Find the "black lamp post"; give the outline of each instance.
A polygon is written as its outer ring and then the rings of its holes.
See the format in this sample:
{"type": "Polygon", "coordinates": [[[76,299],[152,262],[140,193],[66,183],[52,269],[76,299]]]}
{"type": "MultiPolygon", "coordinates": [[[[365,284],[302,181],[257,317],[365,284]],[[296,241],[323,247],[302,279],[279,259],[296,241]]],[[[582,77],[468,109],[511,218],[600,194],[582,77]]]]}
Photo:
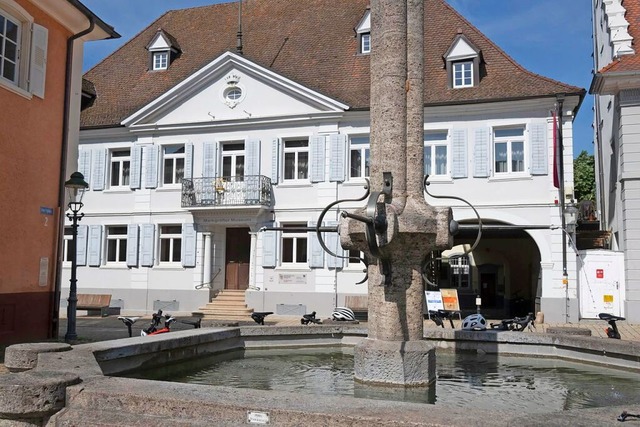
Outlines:
{"type": "Polygon", "coordinates": [[[72,228],[73,250],[71,254],[71,269],[70,286],[67,311],[67,331],[64,340],[68,342],[77,340],[76,325],[77,295],[77,281],[76,277],[77,267],[77,242],[78,222],[84,217],[84,213],[79,213],[83,205],[81,201],[88,184],[85,182],[84,177],[80,172],[74,172],[65,184],[69,199],[68,207],[70,211],[66,215],[72,222],[72,228]]]}

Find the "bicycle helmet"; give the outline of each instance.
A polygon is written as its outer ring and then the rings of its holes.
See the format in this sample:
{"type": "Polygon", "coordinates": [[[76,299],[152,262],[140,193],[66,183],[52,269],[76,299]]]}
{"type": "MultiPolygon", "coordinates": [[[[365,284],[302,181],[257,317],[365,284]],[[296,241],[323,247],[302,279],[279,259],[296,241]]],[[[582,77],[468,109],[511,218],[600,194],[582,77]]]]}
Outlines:
{"type": "Polygon", "coordinates": [[[486,330],[487,323],[485,318],[480,314],[473,314],[464,318],[462,324],[462,330],[468,330],[477,331],[486,330]]]}
{"type": "Polygon", "coordinates": [[[345,307],[336,307],[332,313],[332,319],[340,321],[353,321],[355,320],[355,316],[353,311],[349,308],[345,307]]]}

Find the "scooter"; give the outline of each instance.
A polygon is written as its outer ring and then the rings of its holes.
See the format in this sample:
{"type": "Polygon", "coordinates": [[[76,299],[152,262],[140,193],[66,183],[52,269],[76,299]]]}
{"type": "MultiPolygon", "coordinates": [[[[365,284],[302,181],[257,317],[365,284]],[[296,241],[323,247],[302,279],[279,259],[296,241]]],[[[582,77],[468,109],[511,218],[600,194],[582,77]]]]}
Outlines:
{"type": "Polygon", "coordinates": [[[490,325],[490,329],[496,330],[511,331],[518,331],[520,332],[527,328],[531,331],[535,326],[534,322],[535,318],[534,313],[529,313],[524,317],[516,317],[509,319],[504,319],[500,321],[502,322],[496,324],[492,323],[490,325]]]}
{"type": "Polygon", "coordinates": [[[618,330],[617,326],[616,321],[621,320],[625,320],[625,318],[617,316],[607,313],[599,313],[598,316],[601,319],[607,321],[610,326],[604,330],[609,338],[617,339],[621,339],[621,336],[618,330]]]}

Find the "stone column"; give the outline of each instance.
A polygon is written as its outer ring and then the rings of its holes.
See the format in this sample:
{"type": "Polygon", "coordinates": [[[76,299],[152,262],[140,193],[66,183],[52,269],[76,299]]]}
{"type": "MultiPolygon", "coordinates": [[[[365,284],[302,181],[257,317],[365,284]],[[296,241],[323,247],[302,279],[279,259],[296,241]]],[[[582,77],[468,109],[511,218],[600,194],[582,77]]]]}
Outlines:
{"type": "Polygon", "coordinates": [[[257,241],[257,230],[254,230],[254,227],[252,227],[250,233],[251,238],[250,245],[250,255],[249,278],[249,289],[257,289],[256,284],[256,263],[257,241]]]}
{"type": "Polygon", "coordinates": [[[368,338],[355,349],[355,376],[358,381],[373,383],[416,386],[426,385],[435,378],[435,349],[423,339],[423,308],[424,288],[421,270],[426,257],[433,250],[450,248],[453,242],[448,230],[452,216],[449,208],[436,209],[426,204],[423,193],[424,59],[424,0],[371,0],[372,42],[371,65],[371,182],[372,198],[380,191],[375,203],[376,218],[384,217],[385,226],[376,225],[376,233],[367,232],[367,224],[354,216],[369,218],[374,201],[369,201],[369,208],[353,212],[353,216],[342,219],[340,226],[341,243],[344,248],[366,251],[372,261],[368,268],[369,315],[368,338]]]}

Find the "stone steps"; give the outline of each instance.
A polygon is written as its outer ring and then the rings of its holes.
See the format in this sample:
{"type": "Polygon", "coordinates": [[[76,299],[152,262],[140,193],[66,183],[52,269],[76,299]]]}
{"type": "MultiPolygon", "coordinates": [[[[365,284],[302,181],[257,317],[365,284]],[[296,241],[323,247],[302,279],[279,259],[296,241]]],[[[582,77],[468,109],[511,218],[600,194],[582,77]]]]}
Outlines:
{"type": "Polygon", "coordinates": [[[248,308],[245,302],[245,290],[221,290],[212,300],[211,302],[202,307],[199,307],[198,311],[194,313],[206,320],[250,320],[250,316],[254,309],[248,308]]]}

